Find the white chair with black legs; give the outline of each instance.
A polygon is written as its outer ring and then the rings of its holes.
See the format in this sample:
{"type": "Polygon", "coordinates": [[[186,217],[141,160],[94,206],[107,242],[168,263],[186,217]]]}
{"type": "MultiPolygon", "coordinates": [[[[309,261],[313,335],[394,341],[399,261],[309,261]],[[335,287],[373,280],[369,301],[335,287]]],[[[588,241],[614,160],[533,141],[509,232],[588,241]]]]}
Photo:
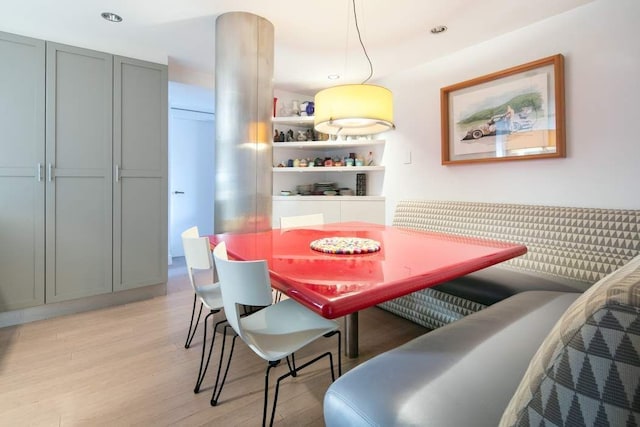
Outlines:
{"type": "MultiPolygon", "coordinates": [[[[192,270],[189,266],[189,257],[187,257],[185,250],[185,261],[187,264],[187,270],[189,279],[194,292],[191,317],[187,336],[184,347],[189,349],[198,326],[202,311],[202,303],[200,306],[196,321],[194,321],[196,306],[199,299],[195,287],[195,281],[192,270]]],[[[185,238],[199,238],[199,231],[197,226],[194,226],[181,233],[181,237],[183,244],[183,251],[184,249],[184,242],[185,238]]],[[[207,289],[214,289],[219,288],[219,284],[214,284],[212,279],[212,283],[198,285],[199,289],[203,291],[207,289]]]]}
{"type": "Polygon", "coordinates": [[[226,321],[226,319],[217,322],[213,328],[213,334],[206,363],[205,358],[207,335],[207,323],[210,317],[222,310],[223,304],[220,285],[213,282],[215,272],[208,237],[200,237],[197,226],[184,231],[181,235],[188,275],[191,284],[194,291],[194,300],[189,331],[185,348],[189,348],[196,331],[201,315],[203,306],[209,310],[204,320],[204,326],[202,350],[200,365],[194,393],[198,393],[208,367],[215,340],[215,334],[218,326],[226,321]],[[200,279],[204,274],[212,279],[203,284],[197,283],[196,275],[200,279]],[[197,300],[201,301],[197,318],[194,325],[195,309],[197,300]]]}
{"type": "Polygon", "coordinates": [[[273,424],[281,379],[296,375],[300,370],[325,357],[329,358],[332,380],[335,380],[332,352],[327,351],[300,366],[295,365],[294,352],[321,337],[338,336],[338,375],[341,376],[341,340],[337,322],[322,317],[291,299],[272,304],[270,280],[266,261],[228,261],[225,243],[219,243],[214,250],[214,257],[222,293],[225,312],[229,323],[237,335],[233,339],[225,371],[217,396],[215,392],[211,403],[215,406],[228,372],[237,336],[241,338],[254,352],[268,363],[265,376],[263,415],[263,427],[266,423],[268,403],[269,377],[270,371],[283,359],[287,360],[288,371],[277,379],[269,424],[273,424]],[[265,307],[247,315],[241,313],[240,306],[265,307]]]}
{"type": "Polygon", "coordinates": [[[316,214],[312,214],[293,216],[282,216],[280,219],[280,227],[281,229],[301,227],[306,226],[319,225],[324,224],[324,216],[321,212],[316,214]]]}

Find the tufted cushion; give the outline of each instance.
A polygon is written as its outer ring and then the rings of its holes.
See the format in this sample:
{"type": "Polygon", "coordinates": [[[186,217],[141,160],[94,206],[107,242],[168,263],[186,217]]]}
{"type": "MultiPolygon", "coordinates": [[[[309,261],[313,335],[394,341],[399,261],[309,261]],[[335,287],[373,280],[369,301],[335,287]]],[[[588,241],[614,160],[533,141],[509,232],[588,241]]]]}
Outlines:
{"type": "Polygon", "coordinates": [[[546,289],[560,291],[583,291],[640,253],[640,210],[609,209],[429,200],[404,200],[397,203],[392,225],[399,227],[507,241],[527,245],[528,253],[490,268],[500,274],[490,274],[490,269],[383,303],[380,307],[427,327],[437,328],[470,314],[511,295],[529,290],[541,290],[546,289]]]}
{"type": "Polygon", "coordinates": [[[394,212],[393,226],[513,242],[527,245],[528,254],[506,261],[503,265],[521,270],[532,271],[584,282],[584,289],[624,264],[640,253],[640,210],[607,209],[451,201],[409,200],[399,202],[394,212]]]}
{"type": "Polygon", "coordinates": [[[503,415],[499,426],[536,426],[540,425],[607,426],[640,425],[640,255],[628,263],[596,283],[570,306],[554,327],[532,359],[526,373],[503,415]]]}

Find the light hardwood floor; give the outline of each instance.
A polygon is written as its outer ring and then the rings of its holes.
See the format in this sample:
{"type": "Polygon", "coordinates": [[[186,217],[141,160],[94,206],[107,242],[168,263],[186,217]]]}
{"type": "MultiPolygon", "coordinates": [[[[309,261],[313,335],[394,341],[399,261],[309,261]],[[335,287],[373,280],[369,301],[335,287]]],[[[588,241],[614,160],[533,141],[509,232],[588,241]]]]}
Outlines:
{"type": "MultiPolygon", "coordinates": [[[[227,426],[260,424],[266,363],[238,340],[227,382],[217,407],[209,405],[216,367],[215,352],[201,393],[193,394],[202,343],[202,327],[198,332],[190,349],[184,349],[184,343],[193,296],[182,262],[169,267],[168,295],[140,302],[0,329],[0,426],[35,426],[134,425],[227,426]]],[[[331,381],[327,363],[319,362],[303,370],[297,378],[287,378],[281,385],[275,423],[282,426],[323,426],[322,399],[331,381]]],[[[367,359],[427,332],[424,328],[375,307],[360,312],[360,358],[343,360],[343,371],[347,371],[367,359]]],[[[325,349],[335,350],[336,338],[320,340],[296,355],[299,363],[325,349]]],[[[283,373],[285,368],[281,366],[274,373],[283,373]]]]}

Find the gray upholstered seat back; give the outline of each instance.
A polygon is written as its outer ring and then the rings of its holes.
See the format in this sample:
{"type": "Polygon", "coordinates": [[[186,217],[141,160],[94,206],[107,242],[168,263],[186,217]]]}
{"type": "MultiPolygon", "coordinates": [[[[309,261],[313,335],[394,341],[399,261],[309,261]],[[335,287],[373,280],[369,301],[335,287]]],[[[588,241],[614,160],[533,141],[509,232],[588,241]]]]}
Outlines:
{"type": "MultiPolygon", "coordinates": [[[[573,282],[577,290],[584,290],[640,253],[640,210],[600,209],[490,203],[443,201],[407,200],[398,202],[392,225],[406,228],[507,241],[525,244],[529,250],[527,254],[505,262],[494,268],[515,270],[560,281],[568,280],[573,282]]],[[[423,290],[380,304],[381,307],[429,328],[437,328],[486,307],[480,303],[441,291],[436,287],[423,290]]]]}
{"type": "Polygon", "coordinates": [[[627,262],[640,252],[640,210],[604,209],[489,203],[442,201],[407,201],[398,202],[393,221],[394,226],[514,242],[526,245],[529,251],[526,255],[509,260],[504,264],[516,268],[581,281],[591,285],[627,262]]]}

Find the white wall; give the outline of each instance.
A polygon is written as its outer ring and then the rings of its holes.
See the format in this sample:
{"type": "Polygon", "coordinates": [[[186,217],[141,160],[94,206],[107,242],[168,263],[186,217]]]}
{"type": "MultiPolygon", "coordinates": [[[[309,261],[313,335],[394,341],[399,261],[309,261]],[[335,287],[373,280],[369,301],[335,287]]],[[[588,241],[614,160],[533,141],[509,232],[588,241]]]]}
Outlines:
{"type": "Polygon", "coordinates": [[[215,88],[215,79],[213,74],[197,71],[183,66],[175,61],[170,57],[168,61],[168,77],[169,81],[200,87],[212,90],[215,88]]]}
{"type": "Polygon", "coordinates": [[[215,94],[213,89],[205,87],[182,83],[170,80],[169,83],[168,97],[169,107],[174,108],[192,110],[196,111],[214,113],[215,109],[215,94]]]}
{"type": "Polygon", "coordinates": [[[387,223],[391,222],[397,201],[408,198],[499,202],[549,205],[640,209],[640,76],[640,3],[636,0],[599,0],[568,12],[440,59],[397,74],[380,82],[393,91],[397,129],[383,136],[387,141],[384,162],[386,166],[384,194],[387,198],[387,223]],[[440,147],[440,88],[476,77],[552,55],[559,53],[565,55],[565,84],[567,140],[567,157],[559,159],[498,162],[480,164],[442,166],[440,147]],[[408,152],[411,153],[412,164],[403,164],[408,152]]]}

